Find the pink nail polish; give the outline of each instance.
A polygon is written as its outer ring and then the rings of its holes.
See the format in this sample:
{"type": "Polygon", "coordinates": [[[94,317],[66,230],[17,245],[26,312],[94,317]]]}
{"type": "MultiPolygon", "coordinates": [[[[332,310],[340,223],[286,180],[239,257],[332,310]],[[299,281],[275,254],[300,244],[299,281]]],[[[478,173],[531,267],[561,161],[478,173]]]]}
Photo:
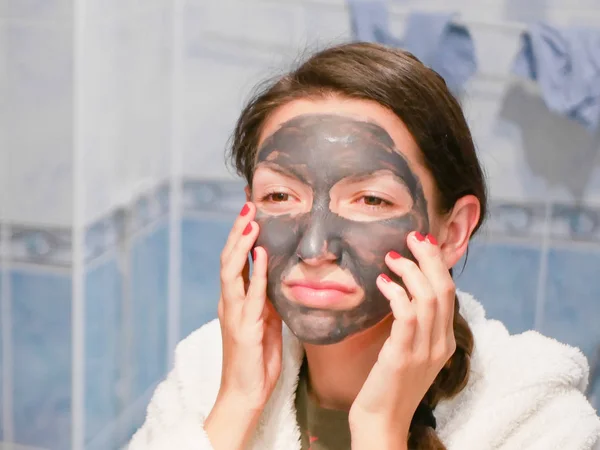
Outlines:
{"type": "Polygon", "coordinates": [[[419,232],[415,232],[415,237],[419,242],[423,242],[425,239],[425,237],[419,232]]]}
{"type": "Polygon", "coordinates": [[[243,235],[249,235],[252,230],[252,224],[253,223],[249,222],[243,231],[243,235]]]}
{"type": "Polygon", "coordinates": [[[394,259],[394,260],[402,258],[402,256],[398,253],[392,250],[389,253],[390,258],[394,259]]]}
{"type": "Polygon", "coordinates": [[[383,273],[381,274],[380,275],[381,279],[387,283],[391,282],[391,280],[389,276],[387,274],[383,273]]]}
{"type": "Polygon", "coordinates": [[[429,234],[427,236],[427,240],[433,245],[437,245],[437,241],[433,235],[429,234]]]}
{"type": "Polygon", "coordinates": [[[252,249],[251,256],[252,254],[252,260],[255,261],[256,259],[256,253],[255,249],[252,249]]]}
{"type": "Polygon", "coordinates": [[[249,207],[247,203],[243,206],[243,207],[240,213],[241,216],[245,216],[249,211],[249,207]]]}

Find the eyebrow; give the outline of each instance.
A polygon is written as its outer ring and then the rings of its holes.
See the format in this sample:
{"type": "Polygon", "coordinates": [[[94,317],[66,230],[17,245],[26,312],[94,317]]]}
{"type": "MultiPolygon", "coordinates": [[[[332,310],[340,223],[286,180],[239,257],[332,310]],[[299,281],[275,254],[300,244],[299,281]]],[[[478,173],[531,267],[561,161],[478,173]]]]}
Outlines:
{"type": "Polygon", "coordinates": [[[367,181],[382,175],[387,175],[392,177],[396,181],[404,186],[409,187],[407,181],[403,178],[396,174],[391,171],[383,169],[384,170],[380,169],[362,174],[350,175],[345,177],[339,181],[344,181],[354,183],[362,182],[367,181]]]}
{"type": "Polygon", "coordinates": [[[281,175],[298,181],[304,184],[308,185],[308,182],[300,174],[293,170],[284,167],[276,163],[268,161],[261,161],[260,165],[268,169],[281,175]]]}

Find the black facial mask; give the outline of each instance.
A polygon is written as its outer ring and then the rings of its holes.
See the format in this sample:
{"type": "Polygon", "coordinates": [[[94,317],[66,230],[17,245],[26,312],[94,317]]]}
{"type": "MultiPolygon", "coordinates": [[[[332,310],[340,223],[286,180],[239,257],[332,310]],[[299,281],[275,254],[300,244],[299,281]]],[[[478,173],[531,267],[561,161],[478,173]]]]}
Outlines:
{"type": "Polygon", "coordinates": [[[292,332],[302,341],[314,344],[333,344],[378,323],[391,312],[389,302],[376,286],[376,279],[381,272],[387,274],[393,281],[401,283],[400,279],[387,268],[384,258],[391,249],[405,257],[413,259],[406,246],[406,236],[410,231],[428,232],[427,205],[421,185],[405,159],[395,148],[393,140],[384,129],[373,123],[361,121],[343,115],[299,115],[285,123],[264,142],[258,153],[257,166],[264,165],[283,172],[299,180],[312,190],[313,198],[311,211],[301,214],[271,215],[262,210],[259,202],[256,220],[260,226],[260,232],[256,245],[265,247],[268,255],[268,297],[292,332]],[[364,297],[359,305],[348,310],[315,309],[290,301],[282,291],[282,281],[293,267],[305,260],[322,257],[326,253],[335,257],[334,263],[351,274],[356,282],[364,291],[364,297]],[[333,187],[342,180],[355,179],[381,171],[390,173],[405,185],[412,199],[412,210],[385,219],[373,221],[358,221],[345,218],[330,210],[330,194],[333,187]]]}

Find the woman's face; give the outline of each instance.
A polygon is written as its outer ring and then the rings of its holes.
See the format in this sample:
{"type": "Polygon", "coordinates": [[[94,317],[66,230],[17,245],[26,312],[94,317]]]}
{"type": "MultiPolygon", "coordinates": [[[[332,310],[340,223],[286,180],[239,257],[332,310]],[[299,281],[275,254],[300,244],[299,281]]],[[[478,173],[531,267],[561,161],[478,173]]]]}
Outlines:
{"type": "Polygon", "coordinates": [[[321,100],[296,100],[278,109],[269,118],[262,132],[251,191],[251,199],[257,207],[256,221],[261,227],[256,245],[264,247],[268,255],[268,297],[291,330],[304,342],[315,344],[333,344],[375,325],[391,313],[389,303],[376,286],[376,278],[381,272],[402,283],[385,265],[384,256],[392,250],[412,259],[406,245],[406,235],[413,230],[425,234],[435,229],[434,181],[420,162],[420,151],[408,130],[395,115],[375,102],[330,98],[321,100]]]}

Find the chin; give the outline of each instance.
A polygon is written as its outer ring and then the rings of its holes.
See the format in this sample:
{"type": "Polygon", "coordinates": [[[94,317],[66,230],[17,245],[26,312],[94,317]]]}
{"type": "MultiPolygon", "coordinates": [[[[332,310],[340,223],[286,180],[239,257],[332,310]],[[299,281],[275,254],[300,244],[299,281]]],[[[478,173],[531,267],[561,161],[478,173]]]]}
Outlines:
{"type": "Polygon", "coordinates": [[[352,310],[348,311],[330,310],[317,310],[299,306],[292,303],[285,303],[284,305],[280,304],[275,306],[283,320],[291,331],[301,342],[314,345],[330,345],[339,343],[357,333],[363,331],[368,324],[363,321],[356,321],[352,320],[352,310]]]}
{"type": "Polygon", "coordinates": [[[304,317],[296,317],[289,321],[288,326],[297,338],[304,343],[316,345],[331,345],[341,342],[349,336],[349,330],[339,327],[338,322],[335,317],[313,317],[309,314],[305,314],[304,317]]]}
{"type": "Polygon", "coordinates": [[[388,301],[384,298],[378,308],[376,305],[362,303],[354,308],[346,310],[318,309],[307,307],[291,301],[284,295],[270,295],[269,297],[279,315],[291,331],[301,342],[314,345],[330,345],[339,343],[354,335],[362,332],[378,323],[391,312],[388,301]]]}

